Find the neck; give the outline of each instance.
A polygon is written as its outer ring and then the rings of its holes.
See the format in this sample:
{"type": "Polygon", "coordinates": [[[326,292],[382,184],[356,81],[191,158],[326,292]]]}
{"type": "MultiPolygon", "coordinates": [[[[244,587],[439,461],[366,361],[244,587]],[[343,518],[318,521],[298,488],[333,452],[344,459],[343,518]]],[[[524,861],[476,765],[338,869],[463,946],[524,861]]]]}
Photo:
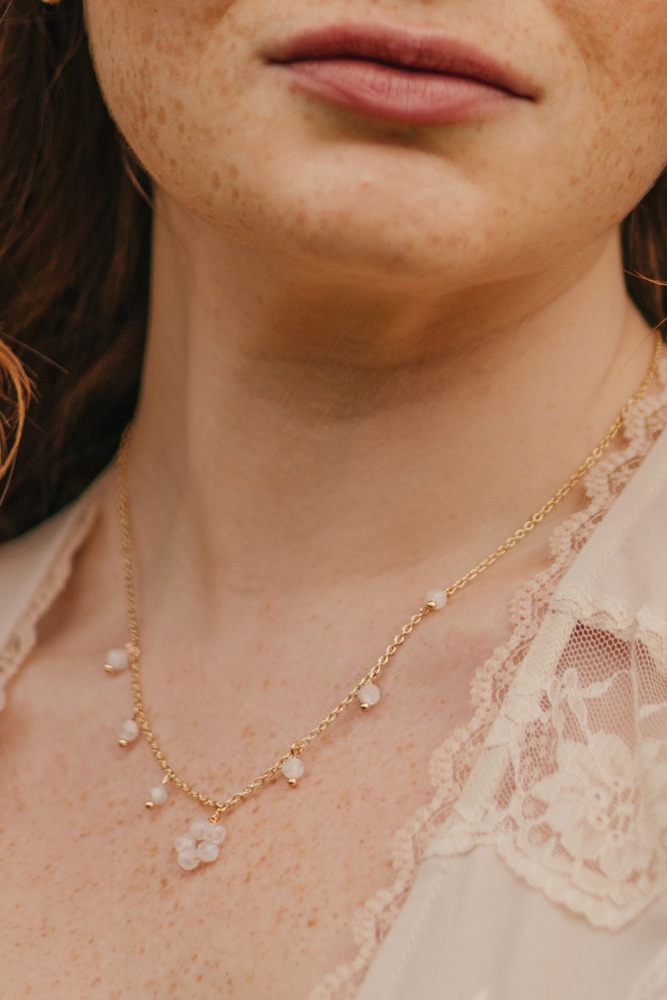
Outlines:
{"type": "Polygon", "coordinates": [[[300,592],[322,581],[370,581],[444,558],[452,580],[491,551],[567,479],[605,432],[648,368],[654,340],[626,298],[615,235],[554,274],[537,274],[484,287],[479,284],[443,290],[441,277],[393,276],[385,285],[371,274],[332,275],[314,265],[305,283],[303,267],[284,257],[271,266],[167,204],[159,202],[155,232],[153,298],[143,394],[133,439],[131,483],[142,561],[156,570],[167,558],[190,568],[213,603],[228,593],[300,592]]]}

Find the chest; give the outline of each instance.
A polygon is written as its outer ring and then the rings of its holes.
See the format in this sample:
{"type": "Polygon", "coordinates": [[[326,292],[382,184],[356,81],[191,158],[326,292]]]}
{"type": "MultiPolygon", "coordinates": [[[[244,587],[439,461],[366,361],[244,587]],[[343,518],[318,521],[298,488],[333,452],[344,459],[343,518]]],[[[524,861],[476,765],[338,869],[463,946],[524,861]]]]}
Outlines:
{"type": "MultiPolygon", "coordinates": [[[[367,903],[380,916],[372,935],[381,934],[388,894],[398,904],[413,875],[419,841],[427,834],[428,816],[414,821],[415,813],[428,808],[434,793],[428,765],[432,754],[467,709],[467,677],[460,676],[458,693],[433,692],[429,701],[408,686],[367,713],[353,712],[322,738],[308,761],[308,771],[294,790],[281,777],[234,810],[226,820],[227,837],[215,862],[188,873],[178,866],[172,841],[209,812],[174,788],[165,804],[149,812],[144,805],[148,787],[159,780],[159,770],[143,740],[124,750],[116,744],[117,722],[127,714],[127,693],[114,678],[108,687],[87,681],[90,663],[65,664],[37,655],[18,676],[3,720],[2,813],[0,832],[5,860],[0,919],[5,931],[0,945],[3,979],[10,995],[64,998],[157,997],[304,998],[335,969],[357,958],[358,946],[351,929],[352,917],[367,903]],[[396,858],[396,831],[410,822],[414,826],[402,836],[404,857],[396,858]]],[[[247,727],[230,726],[215,737],[215,750],[197,747],[196,734],[183,745],[184,775],[206,790],[236,791],[255,775],[253,745],[258,735],[247,727]]]]}
{"type": "MultiPolygon", "coordinates": [[[[482,584],[470,600],[414,635],[382,685],[382,701],[365,713],[352,704],[304,755],[307,771],[293,790],[280,775],[225,817],[227,836],[217,860],[188,873],[179,867],[172,842],[211,812],[174,788],[160,808],[145,809],[148,788],[160,782],[161,772],[143,738],[124,750],[117,745],[118,725],[132,713],[129,676],[106,677],[99,657],[110,636],[124,634],[122,613],[97,612],[104,600],[73,619],[71,595],[52,610],[50,627],[10,688],[0,744],[0,842],[5,860],[0,906],[0,966],[7,995],[96,1000],[168,997],[303,1000],[335,971],[341,989],[317,995],[352,998],[377,940],[385,935],[413,880],[421,852],[459,790],[484,738],[469,725],[477,707],[470,702],[471,679],[494,647],[508,636],[507,594],[498,592],[491,601],[482,584]]],[[[298,661],[290,635],[282,648],[273,635],[257,638],[267,675],[240,669],[218,690],[193,689],[184,674],[170,674],[171,654],[147,656],[146,696],[155,730],[175,771],[198,790],[222,798],[244,787],[340,699],[342,682],[370,657],[354,634],[346,635],[349,658],[304,687],[302,679],[312,675],[315,644],[298,661]]]]}

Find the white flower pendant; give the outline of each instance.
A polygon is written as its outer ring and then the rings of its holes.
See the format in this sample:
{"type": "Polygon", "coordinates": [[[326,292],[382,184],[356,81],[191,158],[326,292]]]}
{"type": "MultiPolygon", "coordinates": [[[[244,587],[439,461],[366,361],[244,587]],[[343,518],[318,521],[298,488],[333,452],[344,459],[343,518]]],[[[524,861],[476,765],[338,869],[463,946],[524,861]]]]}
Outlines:
{"type": "Polygon", "coordinates": [[[216,860],[219,854],[219,849],[225,838],[226,834],[225,828],[216,822],[204,820],[196,820],[191,824],[189,833],[177,837],[174,844],[177,854],[178,863],[185,871],[192,871],[199,867],[200,863],[211,863],[216,860]]]}

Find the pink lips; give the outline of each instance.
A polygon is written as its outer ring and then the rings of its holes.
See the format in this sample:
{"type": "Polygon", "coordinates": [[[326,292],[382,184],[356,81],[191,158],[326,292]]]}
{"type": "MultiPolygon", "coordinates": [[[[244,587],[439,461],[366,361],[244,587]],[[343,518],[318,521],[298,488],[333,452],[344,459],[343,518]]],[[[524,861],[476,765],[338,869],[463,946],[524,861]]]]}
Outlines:
{"type": "Polygon", "coordinates": [[[457,40],[431,34],[417,34],[398,29],[372,25],[341,25],[305,32],[288,41],[269,58],[270,62],[289,71],[293,84],[305,92],[352,111],[382,119],[409,124],[436,125],[479,119],[512,101],[537,99],[536,86],[518,71],[457,40]]]}

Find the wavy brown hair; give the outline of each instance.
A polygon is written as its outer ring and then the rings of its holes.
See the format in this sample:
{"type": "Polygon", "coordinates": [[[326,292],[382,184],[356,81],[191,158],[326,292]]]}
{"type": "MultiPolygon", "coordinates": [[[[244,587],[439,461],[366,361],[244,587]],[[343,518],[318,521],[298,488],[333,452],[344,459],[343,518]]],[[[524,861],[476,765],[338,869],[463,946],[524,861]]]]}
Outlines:
{"type": "Polygon", "coordinates": [[[112,457],[122,428],[131,417],[137,397],[146,325],[150,247],[151,208],[137,188],[136,174],[102,99],[87,47],[81,2],[66,0],[60,8],[47,8],[37,0],[0,0],[0,316],[5,352],[0,360],[20,400],[13,406],[5,386],[2,423],[7,431],[3,460],[9,480],[0,514],[0,539],[20,533],[76,497],[112,457]],[[16,382],[25,371],[32,387],[16,382]]]}
{"type": "MultiPolygon", "coordinates": [[[[147,316],[151,216],[148,178],[142,178],[105,108],[87,46],[81,0],[65,0],[60,7],[46,7],[38,0],[0,0],[0,320],[3,330],[0,353],[0,470],[9,474],[0,515],[0,540],[20,533],[72,501],[110,460],[137,399],[147,316]]],[[[667,177],[665,173],[623,224],[623,245],[629,292],[650,324],[657,327],[667,314],[667,177]]]]}

